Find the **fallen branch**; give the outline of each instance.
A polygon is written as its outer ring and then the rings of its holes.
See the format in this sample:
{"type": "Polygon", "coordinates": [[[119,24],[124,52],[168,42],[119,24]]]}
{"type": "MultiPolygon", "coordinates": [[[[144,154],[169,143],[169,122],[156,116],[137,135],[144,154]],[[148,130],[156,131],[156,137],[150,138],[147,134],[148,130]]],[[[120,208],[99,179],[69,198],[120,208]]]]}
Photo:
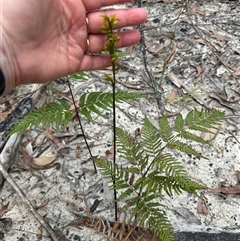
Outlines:
{"type": "Polygon", "coordinates": [[[59,241],[59,239],[55,232],[50,225],[46,221],[35,209],[27,198],[23,192],[17,184],[9,174],[2,163],[4,163],[4,159],[3,161],[1,156],[0,163],[0,171],[8,183],[12,186],[19,196],[35,217],[41,224],[46,230],[51,237],[53,241],[59,241]]]}

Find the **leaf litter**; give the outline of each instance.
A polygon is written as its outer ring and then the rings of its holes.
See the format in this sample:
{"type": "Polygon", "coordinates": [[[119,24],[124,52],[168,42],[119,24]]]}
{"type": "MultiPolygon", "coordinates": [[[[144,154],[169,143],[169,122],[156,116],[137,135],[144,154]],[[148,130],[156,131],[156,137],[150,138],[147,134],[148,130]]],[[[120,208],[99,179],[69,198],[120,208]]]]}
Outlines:
{"type": "MultiPolygon", "coordinates": [[[[151,80],[142,76],[146,76],[146,64],[154,75],[155,81],[155,89],[162,100],[164,111],[168,110],[172,113],[176,113],[180,110],[179,103],[174,102],[176,97],[173,92],[173,86],[178,90],[177,94],[182,93],[188,96],[192,101],[185,105],[182,112],[203,106],[207,108],[218,108],[226,112],[226,121],[221,129],[216,128],[217,132],[212,142],[214,149],[205,146],[198,150],[208,156],[208,160],[196,160],[191,157],[177,157],[182,159],[191,177],[202,182],[212,188],[203,194],[208,198],[183,195],[170,197],[166,195],[163,200],[166,206],[170,204],[178,210],[178,214],[166,209],[176,230],[180,229],[181,224],[190,217],[193,223],[200,223],[204,226],[206,215],[214,214],[211,218],[211,225],[219,227],[237,228],[240,224],[235,220],[240,220],[239,201],[234,199],[230,196],[224,201],[215,194],[222,193],[227,195],[238,193],[239,184],[221,186],[222,181],[226,183],[233,177],[226,175],[216,175],[216,170],[221,167],[223,173],[227,174],[233,164],[236,170],[240,170],[239,162],[239,142],[240,136],[239,116],[240,112],[239,101],[239,54],[234,48],[239,45],[239,34],[240,30],[237,24],[239,14],[239,3],[235,1],[212,2],[206,1],[199,3],[186,1],[187,7],[185,12],[181,10],[181,1],[150,1],[143,4],[149,12],[149,21],[143,26],[146,39],[147,57],[145,65],[142,59],[141,43],[131,49],[131,55],[119,61],[126,70],[120,69],[118,76],[120,82],[118,88],[139,87],[147,91],[153,91],[151,80]],[[187,94],[201,83],[202,97],[187,94]],[[227,96],[219,96],[218,91],[224,89],[229,92],[227,96]],[[221,80],[220,85],[224,87],[219,89],[215,84],[217,78],[221,80]],[[234,135],[235,139],[225,143],[225,139],[234,135]],[[165,102],[170,95],[173,101],[165,102]],[[179,212],[182,217],[180,224],[179,220],[179,212]],[[131,83],[129,86],[120,83],[131,83]]],[[[22,172],[14,164],[10,172],[25,192],[29,199],[41,204],[47,197],[48,203],[38,211],[46,216],[52,226],[57,225],[63,239],[88,241],[97,240],[101,237],[81,225],[77,229],[67,226],[75,217],[66,207],[67,203],[60,200],[55,196],[71,201],[79,211],[84,201],[83,189],[87,190],[86,194],[89,202],[93,204],[97,200],[103,200],[92,213],[97,216],[103,216],[108,220],[113,220],[111,201],[112,194],[104,183],[99,175],[89,175],[91,168],[91,164],[85,148],[81,146],[81,156],[78,150],[79,140],[74,137],[70,142],[71,147],[69,151],[57,156],[53,163],[57,162],[61,165],[59,169],[52,168],[41,170],[37,164],[37,169],[45,178],[41,181],[29,171],[22,172]]],[[[19,203],[3,215],[0,224],[8,220],[13,220],[12,227],[5,234],[6,239],[15,235],[13,230],[19,230],[17,237],[23,237],[27,240],[37,240],[36,233],[36,228],[39,224],[34,220],[23,205],[19,203]]],[[[92,143],[94,154],[105,156],[105,151],[111,149],[111,125],[109,119],[99,119],[96,124],[85,123],[88,138],[92,143]],[[106,126],[108,131],[100,132],[106,126]],[[98,133],[102,133],[100,138],[98,133]]],[[[130,114],[119,112],[119,122],[122,127],[134,132],[145,114],[149,115],[153,121],[158,117],[155,101],[150,102],[141,100],[140,104],[147,110],[142,114],[138,104],[134,104],[130,114]]],[[[101,80],[101,73],[97,72],[90,76],[91,82],[87,87],[89,91],[104,90],[108,88],[107,84],[101,80]]],[[[15,196],[8,184],[5,183],[1,194],[5,204],[9,201],[11,196],[15,196]]],[[[53,132],[47,140],[48,145],[56,147],[60,144],[58,139],[64,140],[63,136],[57,137],[57,140],[51,137],[58,134],[53,132]]],[[[27,163],[33,163],[33,156],[23,147],[24,158],[27,163]]],[[[86,81],[74,83],[76,89],[86,89],[86,81]]],[[[43,241],[49,240],[44,229],[41,237],[43,241]]],[[[74,125],[73,130],[81,136],[79,131],[74,125]]],[[[65,89],[58,83],[55,88],[65,89]]],[[[48,166],[52,164],[50,160],[45,160],[48,166]]],[[[31,130],[27,135],[31,137],[31,130]]],[[[80,94],[75,92],[76,97],[80,94]]]]}

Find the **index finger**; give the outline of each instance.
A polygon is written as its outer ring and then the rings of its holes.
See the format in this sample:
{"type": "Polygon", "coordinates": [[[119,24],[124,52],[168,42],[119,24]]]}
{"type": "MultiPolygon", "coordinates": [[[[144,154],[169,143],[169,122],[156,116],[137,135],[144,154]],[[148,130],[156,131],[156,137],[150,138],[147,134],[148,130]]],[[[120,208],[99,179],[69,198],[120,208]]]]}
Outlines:
{"type": "Polygon", "coordinates": [[[92,11],[100,8],[105,6],[109,6],[117,4],[128,3],[126,2],[130,2],[133,0],[82,0],[83,4],[84,4],[87,11],[87,12],[91,12],[92,11]]]}
{"type": "Polygon", "coordinates": [[[115,29],[120,28],[128,26],[138,25],[145,22],[147,19],[147,14],[145,10],[141,8],[132,8],[130,9],[126,9],[110,10],[98,11],[90,13],[87,14],[88,20],[88,28],[90,33],[100,33],[103,22],[102,15],[105,14],[109,16],[113,15],[114,13],[119,20],[117,23],[115,29]]]}

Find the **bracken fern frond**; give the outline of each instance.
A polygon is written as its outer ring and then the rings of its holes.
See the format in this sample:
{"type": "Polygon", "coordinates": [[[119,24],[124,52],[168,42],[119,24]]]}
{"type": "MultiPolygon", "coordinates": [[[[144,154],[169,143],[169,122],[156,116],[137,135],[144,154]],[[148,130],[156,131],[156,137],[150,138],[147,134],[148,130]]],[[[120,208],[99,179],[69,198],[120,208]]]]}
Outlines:
{"type": "Polygon", "coordinates": [[[40,127],[44,128],[52,124],[53,123],[55,123],[56,129],[59,129],[61,124],[63,129],[65,128],[72,118],[73,114],[70,110],[70,106],[66,101],[62,99],[58,99],[57,102],[53,102],[49,103],[44,107],[34,111],[30,113],[23,118],[18,121],[16,125],[12,128],[8,134],[8,136],[12,135],[12,134],[17,132],[21,132],[29,128],[40,127]]]}
{"type": "MultiPolygon", "coordinates": [[[[104,93],[100,92],[92,92],[90,93],[86,93],[82,94],[79,101],[79,105],[80,111],[89,121],[93,121],[93,119],[91,113],[92,112],[100,116],[105,117],[102,113],[103,110],[108,110],[109,112],[112,108],[113,102],[112,103],[113,93],[111,92],[104,93]]],[[[122,103],[127,101],[146,97],[146,94],[141,93],[137,92],[132,92],[123,91],[119,92],[115,92],[115,99],[116,103],[122,103]]]]}
{"type": "MultiPolygon", "coordinates": [[[[106,178],[114,178],[115,182],[115,186],[111,185],[110,189],[111,188],[115,188],[117,190],[121,189],[123,191],[118,198],[118,201],[130,196],[131,195],[135,196],[128,201],[128,205],[134,207],[131,213],[130,220],[136,220],[138,225],[145,228],[145,229],[149,229],[155,233],[158,233],[160,238],[164,237],[166,241],[173,241],[172,231],[172,227],[164,212],[160,210],[161,204],[156,201],[156,197],[161,197],[155,193],[154,189],[152,189],[148,192],[144,192],[139,195],[138,181],[133,185],[130,183],[127,177],[129,177],[129,173],[138,173],[138,168],[134,167],[126,168],[120,167],[115,164],[115,176],[112,175],[113,167],[114,163],[110,161],[106,160],[98,159],[93,159],[99,167],[103,176],[106,178]],[[153,223],[157,223],[157,225],[153,229],[153,223]]],[[[112,180],[109,181],[112,182],[112,180]]]]}
{"type": "Polygon", "coordinates": [[[210,111],[206,109],[201,109],[203,110],[199,111],[196,109],[189,112],[185,120],[185,122],[187,126],[190,130],[197,130],[202,132],[211,133],[211,131],[210,129],[215,127],[216,125],[221,124],[221,122],[224,116],[224,112],[214,109],[210,111]]]}
{"type": "Polygon", "coordinates": [[[172,128],[166,116],[163,115],[159,122],[159,130],[145,117],[140,138],[133,138],[127,131],[117,128],[117,143],[118,151],[121,155],[121,157],[129,161],[127,167],[123,167],[108,160],[95,160],[105,178],[109,178],[112,184],[111,188],[119,191],[118,201],[128,198],[126,210],[131,208],[130,221],[137,221],[137,225],[150,230],[159,238],[165,241],[173,241],[171,225],[164,211],[165,207],[160,203],[164,192],[171,196],[175,193],[180,194],[184,191],[197,195],[197,190],[207,189],[206,185],[191,180],[182,164],[168,150],[173,150],[193,155],[200,158],[203,156],[189,144],[182,141],[189,140],[199,143],[206,144],[207,142],[201,139],[197,133],[191,133],[192,129],[203,129],[208,130],[221,122],[223,117],[223,113],[214,110],[214,112],[194,110],[184,119],[180,113],[176,118],[172,128]],[[201,122],[208,122],[206,124],[201,122]]]}
{"type": "Polygon", "coordinates": [[[149,120],[149,119],[145,117],[143,126],[141,136],[142,147],[148,156],[153,157],[157,156],[160,153],[161,149],[161,140],[159,132],[153,125],[149,120]]]}
{"type": "Polygon", "coordinates": [[[133,164],[139,161],[142,155],[142,152],[144,151],[141,151],[140,144],[126,131],[120,128],[116,127],[116,137],[117,137],[116,141],[118,149],[119,154],[120,152],[121,157],[133,164]]]}

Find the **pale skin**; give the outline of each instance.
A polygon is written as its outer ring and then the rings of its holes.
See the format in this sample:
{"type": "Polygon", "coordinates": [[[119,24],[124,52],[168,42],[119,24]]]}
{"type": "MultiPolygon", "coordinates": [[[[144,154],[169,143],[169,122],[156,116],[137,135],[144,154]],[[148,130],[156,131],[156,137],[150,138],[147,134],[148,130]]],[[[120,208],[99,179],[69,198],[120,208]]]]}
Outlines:
{"type": "MultiPolygon", "coordinates": [[[[29,83],[40,83],[47,82],[78,71],[82,71],[98,69],[111,65],[109,56],[99,55],[105,42],[106,37],[100,30],[102,23],[102,19],[101,15],[104,13],[108,15],[115,14],[119,20],[116,27],[117,29],[127,26],[137,25],[145,22],[147,18],[147,14],[144,9],[134,8],[130,9],[101,11],[98,9],[104,6],[108,6],[121,3],[129,2],[129,0],[0,0],[0,9],[1,13],[0,18],[0,67],[4,74],[6,82],[6,88],[5,93],[9,91],[17,85],[29,83]],[[89,50],[87,46],[87,39],[89,39],[89,50]],[[88,18],[88,27],[86,21],[86,15],[88,18]]],[[[140,40],[140,33],[136,30],[131,30],[119,33],[120,40],[116,47],[118,48],[132,45],[136,43],[140,40]]]]}

